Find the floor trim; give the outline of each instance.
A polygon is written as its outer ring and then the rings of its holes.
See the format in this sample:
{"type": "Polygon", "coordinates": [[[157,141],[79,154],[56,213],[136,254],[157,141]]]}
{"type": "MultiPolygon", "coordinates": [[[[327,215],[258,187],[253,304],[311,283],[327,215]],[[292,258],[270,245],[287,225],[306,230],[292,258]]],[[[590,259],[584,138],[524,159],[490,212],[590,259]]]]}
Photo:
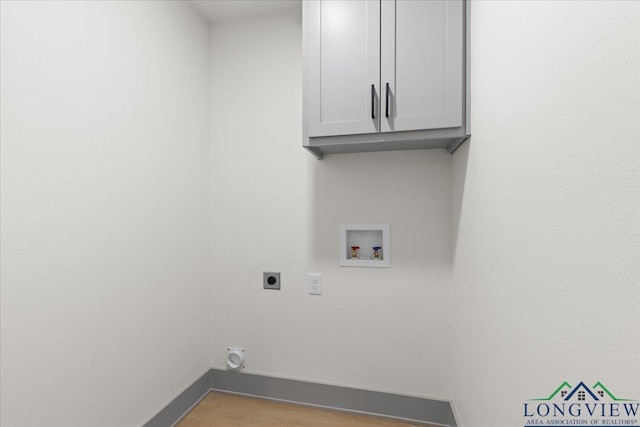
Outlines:
{"type": "Polygon", "coordinates": [[[145,427],[171,427],[183,418],[211,389],[211,370],[209,370],[188,387],[159,412],[143,425],[145,427]]]}
{"type": "Polygon", "coordinates": [[[451,402],[451,407],[453,415],[453,416],[458,427],[463,427],[463,424],[461,420],[460,415],[455,405],[453,399],[451,402]]]}
{"type": "Polygon", "coordinates": [[[257,397],[312,406],[384,417],[401,421],[440,426],[456,427],[456,423],[450,402],[446,401],[331,385],[252,374],[216,369],[211,369],[179,395],[155,416],[146,423],[143,427],[169,427],[174,425],[211,390],[257,397]]]}

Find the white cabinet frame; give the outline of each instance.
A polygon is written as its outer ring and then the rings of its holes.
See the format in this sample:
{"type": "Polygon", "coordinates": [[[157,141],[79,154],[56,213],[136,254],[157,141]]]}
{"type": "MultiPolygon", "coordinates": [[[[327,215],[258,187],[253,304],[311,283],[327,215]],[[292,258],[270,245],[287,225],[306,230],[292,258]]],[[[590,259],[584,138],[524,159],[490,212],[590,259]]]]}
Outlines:
{"type": "MultiPolygon", "coordinates": [[[[456,22],[447,23],[447,44],[453,40],[464,49],[461,54],[451,55],[445,66],[449,69],[456,67],[458,74],[452,73],[446,83],[449,87],[444,88],[451,98],[457,97],[457,101],[449,101],[444,108],[444,115],[434,120],[439,121],[439,128],[410,130],[417,126],[412,123],[418,114],[414,114],[411,110],[394,104],[397,87],[397,71],[394,66],[390,78],[382,57],[379,67],[382,73],[375,88],[376,112],[381,121],[371,119],[371,111],[362,108],[361,118],[350,123],[333,123],[322,118],[321,107],[318,102],[319,90],[315,82],[322,82],[317,73],[321,72],[318,47],[321,42],[319,16],[322,0],[304,0],[303,8],[303,146],[320,160],[324,154],[431,148],[447,148],[451,153],[470,136],[470,65],[469,20],[470,6],[468,0],[446,0],[447,19],[451,20],[457,14],[456,22]],[[388,120],[386,116],[386,83],[388,79],[390,84],[392,119],[388,120]],[[369,126],[365,129],[360,125],[368,121],[369,126]],[[403,110],[408,112],[405,117],[401,114],[403,110]],[[457,81],[457,89],[452,86],[457,81]],[[458,19],[462,12],[462,20],[458,19]]],[[[412,3],[425,1],[431,4],[432,0],[365,0],[367,4],[379,2],[381,13],[381,21],[391,19],[390,15],[383,11],[392,7],[397,14],[396,1],[408,3],[400,6],[413,7],[412,3]]],[[[388,50],[384,27],[381,26],[381,51],[388,50]]],[[[362,85],[367,90],[366,83],[359,85],[359,100],[372,93],[362,91],[362,85]]],[[[371,68],[369,59],[374,62],[372,53],[366,61],[371,68]]],[[[375,75],[369,74],[368,80],[375,80],[375,75]]],[[[342,0],[351,3],[364,0],[342,0]]],[[[396,49],[394,36],[392,49],[396,49]]]]}

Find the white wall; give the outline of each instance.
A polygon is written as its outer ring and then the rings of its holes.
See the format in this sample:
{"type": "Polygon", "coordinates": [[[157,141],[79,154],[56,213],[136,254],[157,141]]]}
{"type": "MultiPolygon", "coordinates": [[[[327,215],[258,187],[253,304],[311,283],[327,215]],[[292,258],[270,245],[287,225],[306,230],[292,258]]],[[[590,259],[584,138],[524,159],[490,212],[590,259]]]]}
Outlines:
{"type": "Polygon", "coordinates": [[[208,199],[209,77],[208,24],[186,4],[179,2],[1,2],[2,257],[1,262],[1,425],[6,426],[32,425],[49,426],[128,426],[140,424],[165,405],[174,395],[208,369],[207,315],[208,281],[208,199]]]}
{"type": "Polygon", "coordinates": [[[473,135],[471,143],[454,154],[454,210],[459,220],[454,223],[455,248],[454,267],[454,403],[466,427],[524,425],[522,406],[526,399],[546,396],[563,381],[602,382],[618,396],[640,399],[640,233],[639,229],[640,53],[640,2],[492,2],[472,2],[472,95],[473,135]]]}
{"type": "Polygon", "coordinates": [[[1,274],[1,425],[136,425],[144,421],[210,366],[222,368],[228,344],[247,348],[246,372],[441,398],[453,397],[464,427],[519,425],[523,400],[541,395],[563,380],[603,381],[622,396],[640,397],[640,316],[639,145],[640,3],[634,2],[482,2],[472,2],[473,141],[451,157],[441,150],[327,156],[321,163],[301,148],[301,33],[299,12],[214,24],[209,40],[208,25],[185,4],[170,2],[2,2],[1,67],[2,243],[1,274]],[[392,223],[393,265],[391,269],[338,268],[338,223],[361,221],[392,223]],[[282,271],[283,290],[261,290],[262,270],[282,271]],[[307,295],[306,273],[324,273],[324,295],[307,295]],[[451,329],[451,252],[453,256],[454,315],[451,329]]]}
{"type": "Polygon", "coordinates": [[[411,394],[450,398],[450,213],[451,157],[443,150],[377,153],[330,156],[319,162],[301,148],[301,22],[299,9],[295,14],[213,24],[211,34],[212,109],[211,192],[213,222],[212,233],[213,318],[211,327],[212,367],[223,368],[227,345],[246,347],[246,372],[411,394]],[[359,222],[391,222],[392,269],[339,268],[338,223],[359,222]],[[282,291],[262,290],[263,270],[282,272],[282,291]],[[323,296],[307,295],[306,275],[310,272],[323,273],[323,296]]]}

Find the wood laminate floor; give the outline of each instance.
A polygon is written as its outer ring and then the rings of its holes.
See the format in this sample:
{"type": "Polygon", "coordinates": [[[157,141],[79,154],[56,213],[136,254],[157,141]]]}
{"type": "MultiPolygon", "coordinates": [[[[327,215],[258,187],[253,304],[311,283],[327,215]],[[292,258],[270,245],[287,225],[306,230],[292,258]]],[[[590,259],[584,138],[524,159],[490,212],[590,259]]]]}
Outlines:
{"type": "Polygon", "coordinates": [[[376,427],[408,427],[413,425],[405,423],[374,417],[315,408],[217,392],[210,392],[199,404],[190,411],[176,427],[250,427],[264,427],[268,426],[287,427],[299,426],[304,427],[332,427],[336,426],[353,427],[371,426],[376,427]]]}

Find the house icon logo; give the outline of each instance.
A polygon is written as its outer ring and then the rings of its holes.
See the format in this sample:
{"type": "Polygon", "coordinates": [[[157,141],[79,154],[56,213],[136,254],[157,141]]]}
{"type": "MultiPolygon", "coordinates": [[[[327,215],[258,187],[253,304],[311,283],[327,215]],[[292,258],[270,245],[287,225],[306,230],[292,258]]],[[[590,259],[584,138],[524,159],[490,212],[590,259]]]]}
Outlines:
{"type": "Polygon", "coordinates": [[[613,394],[602,382],[598,381],[590,388],[583,380],[573,386],[565,380],[546,397],[527,400],[523,405],[523,415],[525,422],[524,427],[572,425],[612,426],[617,425],[623,425],[627,427],[640,427],[640,402],[634,399],[620,398],[613,394]]]}

